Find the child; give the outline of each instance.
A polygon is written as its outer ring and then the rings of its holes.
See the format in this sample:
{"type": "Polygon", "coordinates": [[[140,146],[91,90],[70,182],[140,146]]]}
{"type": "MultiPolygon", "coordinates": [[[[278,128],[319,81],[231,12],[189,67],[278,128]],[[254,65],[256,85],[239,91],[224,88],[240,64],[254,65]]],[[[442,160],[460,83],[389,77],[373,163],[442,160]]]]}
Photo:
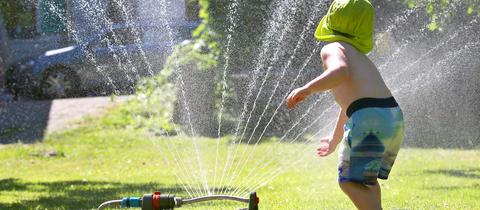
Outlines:
{"type": "Polygon", "coordinates": [[[304,86],[293,90],[287,98],[287,105],[290,109],[313,93],[330,89],[341,109],[332,136],[321,139],[317,154],[322,157],[326,156],[335,151],[336,147],[340,143],[339,156],[340,162],[338,170],[340,187],[348,196],[357,208],[368,210],[381,209],[381,190],[376,178],[387,179],[403,139],[403,132],[404,128],[402,112],[375,66],[366,55],[373,47],[374,9],[368,0],[334,0],[327,13],[320,22],[314,35],[318,40],[330,42],[321,49],[321,57],[325,69],[322,74],[304,86]]]}

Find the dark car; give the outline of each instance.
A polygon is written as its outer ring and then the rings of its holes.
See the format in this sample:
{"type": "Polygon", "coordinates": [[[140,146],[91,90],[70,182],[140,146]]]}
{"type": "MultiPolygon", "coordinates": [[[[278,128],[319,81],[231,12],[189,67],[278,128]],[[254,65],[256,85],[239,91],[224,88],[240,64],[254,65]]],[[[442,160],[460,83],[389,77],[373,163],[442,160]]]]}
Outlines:
{"type": "Polygon", "coordinates": [[[115,92],[131,92],[139,78],[157,74],[162,68],[167,56],[171,53],[172,45],[190,38],[192,31],[198,26],[198,22],[185,21],[176,23],[170,26],[170,31],[166,27],[141,24],[130,25],[124,24],[115,24],[109,27],[93,33],[82,43],[58,49],[50,50],[33,59],[19,63],[10,67],[6,75],[8,88],[16,95],[24,95],[39,96],[43,98],[58,98],[75,96],[81,94],[92,94],[96,95],[115,92]],[[173,33],[174,40],[170,40],[170,33],[173,33]]]}

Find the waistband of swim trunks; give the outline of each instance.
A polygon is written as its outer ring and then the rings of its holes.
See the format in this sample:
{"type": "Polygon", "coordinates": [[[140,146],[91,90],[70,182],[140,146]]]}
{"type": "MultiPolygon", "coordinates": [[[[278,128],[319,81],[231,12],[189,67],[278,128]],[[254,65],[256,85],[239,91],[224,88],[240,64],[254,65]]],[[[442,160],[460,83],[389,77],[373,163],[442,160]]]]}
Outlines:
{"type": "Polygon", "coordinates": [[[398,104],[393,96],[388,98],[362,98],[358,99],[351,103],[347,109],[346,114],[349,119],[355,111],[365,108],[375,107],[382,108],[389,108],[398,107],[398,104]]]}

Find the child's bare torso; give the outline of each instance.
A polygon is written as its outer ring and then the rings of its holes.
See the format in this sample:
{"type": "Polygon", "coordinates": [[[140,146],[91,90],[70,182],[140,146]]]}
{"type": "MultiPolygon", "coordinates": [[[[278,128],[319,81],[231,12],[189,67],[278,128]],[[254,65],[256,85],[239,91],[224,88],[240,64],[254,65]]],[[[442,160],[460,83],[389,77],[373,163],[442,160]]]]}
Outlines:
{"type": "MultiPolygon", "coordinates": [[[[341,106],[342,110],[346,111],[349,105],[354,101],[361,98],[387,98],[393,96],[386,85],[376,67],[366,55],[362,54],[350,45],[342,42],[334,42],[325,46],[323,50],[328,50],[328,48],[334,47],[343,51],[347,59],[347,63],[349,68],[349,75],[345,82],[330,90],[338,104],[341,106]]],[[[324,67],[328,69],[328,66],[324,67]]]]}

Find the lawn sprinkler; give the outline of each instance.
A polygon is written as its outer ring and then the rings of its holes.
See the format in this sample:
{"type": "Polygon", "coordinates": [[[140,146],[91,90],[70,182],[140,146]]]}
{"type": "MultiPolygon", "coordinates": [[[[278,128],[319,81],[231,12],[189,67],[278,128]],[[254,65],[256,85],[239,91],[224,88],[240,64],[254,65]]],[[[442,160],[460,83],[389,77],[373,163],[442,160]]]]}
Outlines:
{"type": "Polygon", "coordinates": [[[248,208],[243,208],[240,210],[258,210],[259,199],[257,196],[256,192],[251,192],[248,198],[238,197],[234,196],[220,195],[214,195],[199,197],[188,199],[184,199],[167,194],[163,194],[159,192],[155,192],[152,194],[146,194],[142,197],[126,197],[119,200],[115,200],[107,201],[101,204],[97,209],[98,210],[105,208],[109,205],[116,204],[121,206],[121,208],[140,208],[143,210],[172,210],[181,206],[195,203],[216,200],[228,200],[246,203],[248,203],[248,208]]]}

